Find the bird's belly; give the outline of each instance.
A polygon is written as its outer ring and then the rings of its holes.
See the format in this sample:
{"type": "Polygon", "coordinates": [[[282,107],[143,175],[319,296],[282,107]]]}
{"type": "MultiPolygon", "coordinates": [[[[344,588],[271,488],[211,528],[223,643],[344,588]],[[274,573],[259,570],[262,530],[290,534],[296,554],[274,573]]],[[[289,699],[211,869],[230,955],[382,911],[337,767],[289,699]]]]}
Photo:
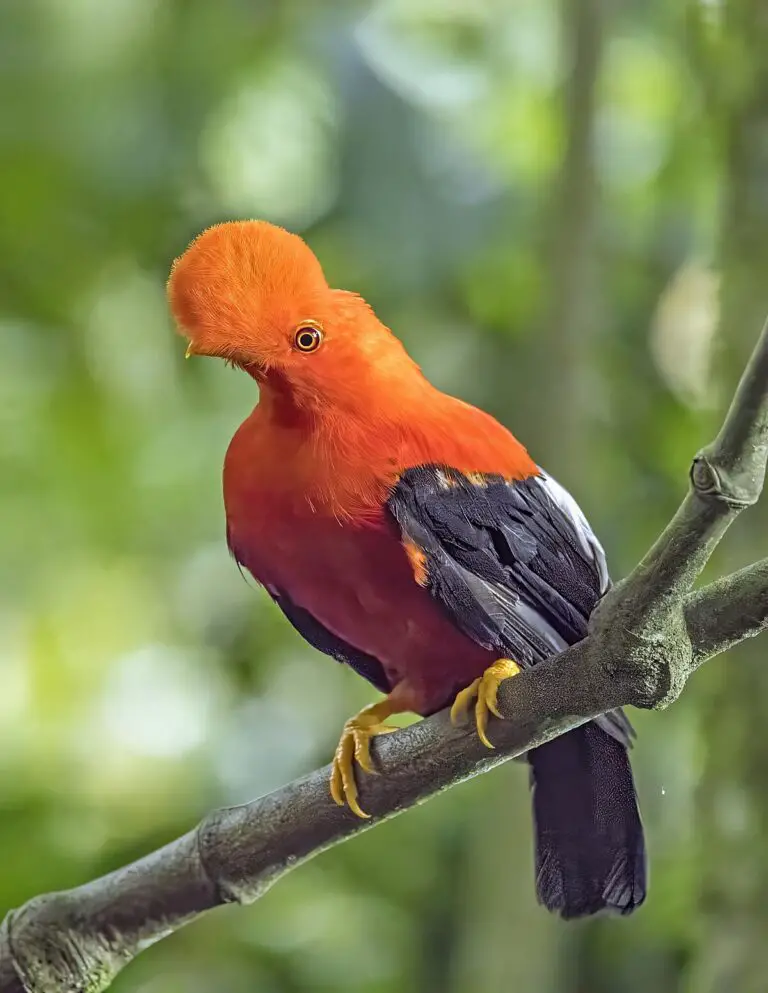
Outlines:
{"type": "Polygon", "coordinates": [[[406,680],[422,714],[431,713],[447,704],[458,690],[475,678],[495,659],[492,654],[463,635],[425,589],[418,585],[396,530],[384,523],[368,526],[353,525],[332,520],[314,519],[311,534],[295,528],[273,530],[260,544],[257,563],[245,563],[263,584],[275,586],[342,640],[380,660],[392,685],[406,680]]]}

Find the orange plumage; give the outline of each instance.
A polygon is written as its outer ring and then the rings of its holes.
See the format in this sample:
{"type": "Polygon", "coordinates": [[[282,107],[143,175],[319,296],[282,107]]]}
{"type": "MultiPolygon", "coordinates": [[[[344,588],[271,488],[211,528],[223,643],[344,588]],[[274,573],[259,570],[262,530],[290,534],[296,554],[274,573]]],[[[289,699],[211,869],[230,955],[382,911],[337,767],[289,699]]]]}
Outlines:
{"type": "Polygon", "coordinates": [[[328,287],[316,258],[298,236],[260,221],[223,224],[204,232],[174,265],[169,283],[170,302],[181,332],[189,337],[195,354],[226,356],[244,368],[259,383],[259,404],[235,434],[224,462],[224,490],[230,545],[259,583],[291,591],[291,598],[332,629],[381,661],[393,685],[406,683],[408,709],[425,714],[441,706],[490,663],[492,653],[479,650],[444,617],[427,592],[412,581],[412,569],[397,531],[384,520],[384,501],[404,468],[430,462],[467,470],[522,478],[537,470],[523,447],[491,416],[433,388],[397,340],[360,297],[328,287]],[[307,355],[294,348],[295,331],[310,322],[323,326],[324,340],[317,352],[307,355]]]}
{"type": "Polygon", "coordinates": [[[379,659],[411,710],[424,714],[442,706],[494,659],[459,632],[413,579],[412,566],[397,532],[384,517],[384,500],[401,473],[410,466],[437,462],[469,471],[521,478],[537,471],[523,447],[492,417],[432,387],[395,337],[360,297],[328,287],[315,257],[299,237],[264,222],[241,222],[216,226],[203,233],[173,266],[168,293],[180,331],[189,337],[194,353],[229,357],[259,383],[260,402],[234,436],[224,463],[224,491],[230,544],[238,557],[261,584],[288,590],[292,599],[357,647],[379,659]],[[296,329],[308,324],[321,325],[325,339],[315,354],[304,354],[293,347],[296,329]]]}
{"type": "MultiPolygon", "coordinates": [[[[359,296],[329,287],[316,257],[299,237],[261,221],[226,223],[205,231],[174,264],[167,289],[173,314],[193,353],[227,358],[251,375],[259,385],[259,403],[236,432],[224,460],[224,490],[229,545],[237,559],[263,584],[301,633],[318,648],[350,664],[389,695],[348,722],[334,762],[333,794],[362,816],[352,764],[369,768],[368,739],[388,729],[380,720],[405,709],[426,715],[448,704],[469,682],[477,699],[478,725],[482,738],[499,680],[518,669],[507,661],[491,668],[501,655],[519,649],[529,664],[579,633],[579,624],[605,586],[603,553],[571,499],[545,478],[520,443],[491,416],[432,387],[398,340],[359,296]],[[564,562],[562,582],[539,572],[558,568],[564,562]],[[575,608],[567,603],[568,585],[578,585],[575,608]],[[518,630],[527,634],[519,643],[509,634],[518,630]]],[[[613,904],[593,880],[587,897],[540,896],[569,916],[613,904]]],[[[616,875],[615,867],[601,865],[591,876],[616,875]]]]}

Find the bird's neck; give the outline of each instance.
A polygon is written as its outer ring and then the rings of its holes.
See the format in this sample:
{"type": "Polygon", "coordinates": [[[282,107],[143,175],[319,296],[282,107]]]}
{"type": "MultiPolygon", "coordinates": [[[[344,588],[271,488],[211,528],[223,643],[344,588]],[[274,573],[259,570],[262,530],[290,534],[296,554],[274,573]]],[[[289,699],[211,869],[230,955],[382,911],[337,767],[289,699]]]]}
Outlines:
{"type": "Polygon", "coordinates": [[[362,517],[379,510],[403,468],[412,461],[419,446],[416,439],[426,411],[434,412],[442,395],[419,373],[400,380],[389,389],[383,381],[372,390],[346,391],[344,405],[311,403],[280,375],[270,374],[259,378],[260,396],[258,405],[235,436],[228,454],[228,463],[238,462],[237,477],[248,479],[264,501],[273,499],[283,507],[322,509],[340,517],[362,517]]]}
{"type": "Polygon", "coordinates": [[[428,463],[450,465],[462,471],[494,473],[517,479],[538,471],[525,450],[505,428],[487,414],[437,390],[420,374],[395,383],[390,393],[384,388],[362,395],[359,406],[350,400],[343,409],[332,405],[305,405],[284,380],[269,376],[261,381],[260,403],[238,431],[229,449],[225,474],[264,506],[279,507],[281,512],[327,512],[341,518],[362,518],[379,515],[390,491],[405,468],[428,463]]]}

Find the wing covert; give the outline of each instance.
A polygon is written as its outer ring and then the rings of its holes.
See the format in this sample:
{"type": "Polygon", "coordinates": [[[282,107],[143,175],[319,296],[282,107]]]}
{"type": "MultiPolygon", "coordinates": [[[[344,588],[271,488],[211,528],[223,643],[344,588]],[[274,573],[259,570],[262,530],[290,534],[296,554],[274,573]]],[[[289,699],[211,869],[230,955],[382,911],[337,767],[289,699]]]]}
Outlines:
{"type": "Polygon", "coordinates": [[[609,583],[603,551],[571,497],[546,475],[510,482],[499,476],[467,476],[448,468],[425,466],[406,471],[389,499],[389,507],[405,538],[417,545],[425,555],[426,585],[468,635],[490,649],[517,653],[516,660],[529,665],[584,637],[590,613],[609,583]]]}

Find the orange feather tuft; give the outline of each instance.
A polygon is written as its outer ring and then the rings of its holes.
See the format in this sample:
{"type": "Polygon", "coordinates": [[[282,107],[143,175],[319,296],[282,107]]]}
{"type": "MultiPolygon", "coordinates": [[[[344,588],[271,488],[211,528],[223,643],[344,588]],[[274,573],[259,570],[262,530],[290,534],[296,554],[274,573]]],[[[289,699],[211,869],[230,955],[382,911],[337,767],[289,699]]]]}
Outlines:
{"type": "Polygon", "coordinates": [[[428,581],[428,574],[426,560],[426,556],[423,550],[417,545],[411,541],[405,540],[403,544],[405,551],[413,572],[414,578],[417,584],[422,587],[426,586],[428,581]]]}
{"type": "Polygon", "coordinates": [[[301,305],[328,290],[320,262],[301,238],[277,226],[261,221],[242,221],[219,224],[205,230],[173,264],[168,283],[169,302],[180,331],[190,339],[193,352],[231,356],[248,347],[256,328],[277,328],[291,321],[292,311],[300,318],[301,305]]]}

